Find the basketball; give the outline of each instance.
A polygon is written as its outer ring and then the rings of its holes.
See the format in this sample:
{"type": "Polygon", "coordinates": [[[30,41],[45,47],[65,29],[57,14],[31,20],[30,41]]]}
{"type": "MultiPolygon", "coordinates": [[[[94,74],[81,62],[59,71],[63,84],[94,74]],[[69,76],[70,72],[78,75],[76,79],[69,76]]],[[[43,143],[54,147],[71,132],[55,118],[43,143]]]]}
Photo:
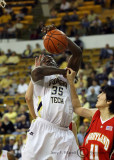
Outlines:
{"type": "Polygon", "coordinates": [[[61,31],[57,29],[53,29],[55,30],[52,30],[48,32],[47,33],[44,37],[44,41],[43,41],[45,49],[49,52],[53,54],[58,54],[64,52],[68,45],[68,41],[66,35],[61,31]]]}

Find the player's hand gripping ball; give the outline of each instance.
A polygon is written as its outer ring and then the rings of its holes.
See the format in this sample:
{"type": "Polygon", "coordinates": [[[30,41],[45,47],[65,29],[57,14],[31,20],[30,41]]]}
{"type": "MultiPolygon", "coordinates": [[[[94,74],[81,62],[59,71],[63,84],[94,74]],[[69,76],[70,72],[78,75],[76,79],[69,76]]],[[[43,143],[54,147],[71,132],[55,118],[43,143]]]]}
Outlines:
{"type": "Polygon", "coordinates": [[[43,41],[45,49],[49,52],[53,54],[57,54],[61,53],[65,51],[68,45],[68,43],[67,36],[61,31],[57,29],[53,26],[52,25],[50,30],[50,27],[45,29],[47,29],[45,32],[47,31],[47,33],[44,37],[44,41],[43,41]]]}

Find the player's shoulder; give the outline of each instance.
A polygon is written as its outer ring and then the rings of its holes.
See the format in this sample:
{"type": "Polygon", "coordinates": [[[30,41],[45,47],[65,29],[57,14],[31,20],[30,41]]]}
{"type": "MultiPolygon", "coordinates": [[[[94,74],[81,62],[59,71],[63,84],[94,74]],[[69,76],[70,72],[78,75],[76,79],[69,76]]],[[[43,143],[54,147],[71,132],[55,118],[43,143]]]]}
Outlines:
{"type": "Polygon", "coordinates": [[[97,110],[96,111],[94,114],[92,119],[95,120],[93,119],[100,118],[100,112],[101,111],[97,110]]]}

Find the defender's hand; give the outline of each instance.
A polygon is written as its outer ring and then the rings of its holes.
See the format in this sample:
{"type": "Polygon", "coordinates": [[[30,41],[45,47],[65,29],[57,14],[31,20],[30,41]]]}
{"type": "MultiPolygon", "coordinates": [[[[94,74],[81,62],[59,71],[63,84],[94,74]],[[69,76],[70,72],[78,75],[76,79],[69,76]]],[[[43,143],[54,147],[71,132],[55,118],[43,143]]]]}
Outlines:
{"type": "Polygon", "coordinates": [[[71,69],[72,68],[67,68],[67,79],[69,83],[72,83],[73,82],[76,75],[76,72],[71,69]]]}
{"type": "Polygon", "coordinates": [[[38,57],[35,58],[35,67],[36,67],[40,66],[42,58],[44,57],[44,55],[40,55],[38,59],[38,57]]]}
{"type": "Polygon", "coordinates": [[[43,27],[41,31],[45,33],[46,33],[57,28],[55,26],[53,23],[52,25],[50,25],[43,27]]]}

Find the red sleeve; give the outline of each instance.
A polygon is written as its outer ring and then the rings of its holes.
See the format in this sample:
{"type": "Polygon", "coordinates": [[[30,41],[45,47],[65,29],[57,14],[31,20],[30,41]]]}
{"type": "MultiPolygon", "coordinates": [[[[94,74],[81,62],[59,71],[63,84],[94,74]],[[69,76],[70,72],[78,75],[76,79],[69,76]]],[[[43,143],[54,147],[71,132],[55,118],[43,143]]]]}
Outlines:
{"type": "Polygon", "coordinates": [[[72,132],[72,121],[69,126],[69,128],[72,132]]]}

